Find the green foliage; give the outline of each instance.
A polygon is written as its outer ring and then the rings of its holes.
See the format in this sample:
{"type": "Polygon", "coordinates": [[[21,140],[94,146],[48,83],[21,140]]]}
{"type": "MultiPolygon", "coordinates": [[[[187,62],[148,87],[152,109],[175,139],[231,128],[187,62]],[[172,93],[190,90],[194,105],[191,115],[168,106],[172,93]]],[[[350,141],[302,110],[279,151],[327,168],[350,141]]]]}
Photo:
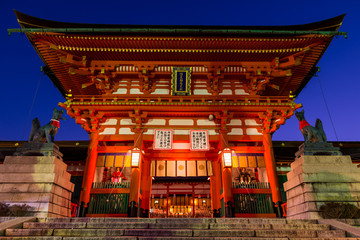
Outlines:
{"type": "Polygon", "coordinates": [[[357,207],[351,204],[346,203],[342,203],[330,202],[320,207],[320,215],[325,219],[341,219],[339,218],[346,219],[359,219],[360,217],[360,209],[357,207]]]}
{"type": "Polygon", "coordinates": [[[18,217],[27,216],[29,213],[33,208],[30,206],[26,204],[21,204],[23,205],[16,204],[11,206],[8,204],[4,203],[0,203],[0,216],[11,216],[18,217]]]}

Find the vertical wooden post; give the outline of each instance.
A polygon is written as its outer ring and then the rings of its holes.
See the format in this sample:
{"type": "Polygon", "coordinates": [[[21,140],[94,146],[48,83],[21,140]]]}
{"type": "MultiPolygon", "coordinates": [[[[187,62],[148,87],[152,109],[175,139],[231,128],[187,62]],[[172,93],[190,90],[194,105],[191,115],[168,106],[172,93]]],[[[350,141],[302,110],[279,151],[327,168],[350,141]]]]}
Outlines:
{"type": "Polygon", "coordinates": [[[221,169],[219,161],[212,161],[213,176],[210,177],[210,181],[211,201],[211,205],[213,213],[212,217],[220,217],[221,201],[220,201],[221,181],[222,183],[221,174],[221,169]]]}
{"type": "Polygon", "coordinates": [[[223,188],[223,192],[225,207],[225,217],[233,217],[234,215],[233,209],[234,203],[233,195],[232,190],[232,175],[231,168],[225,168],[222,163],[222,174],[223,188]]]}
{"type": "Polygon", "coordinates": [[[137,211],[139,199],[140,189],[140,172],[141,162],[139,168],[132,168],[131,173],[130,192],[129,200],[130,204],[130,216],[128,217],[137,217],[137,211]]]}
{"type": "Polygon", "coordinates": [[[88,149],[88,155],[85,166],[82,185],[82,188],[80,196],[80,204],[81,208],[80,215],[83,216],[85,215],[85,208],[89,206],[88,205],[90,198],[90,192],[91,190],[96,168],[97,159],[98,151],[97,153],[98,143],[98,135],[99,135],[97,131],[95,131],[90,133],[90,141],[88,149]]]}
{"type": "MultiPolygon", "coordinates": [[[[130,189],[129,201],[130,205],[129,217],[138,217],[139,200],[140,192],[140,180],[141,175],[142,161],[139,162],[139,167],[132,168],[131,172],[130,189]]],[[[137,131],[135,134],[134,139],[134,147],[139,148],[141,151],[142,147],[142,138],[143,136],[141,131],[137,131]]]]}
{"type": "Polygon", "coordinates": [[[276,170],[276,164],[273,149],[271,133],[265,132],[263,132],[264,157],[265,161],[266,169],[272,193],[272,199],[274,203],[276,203],[282,200],[281,198],[281,194],[279,184],[279,182],[276,170]]]}
{"type": "Polygon", "coordinates": [[[144,159],[141,169],[141,179],[140,186],[142,198],[141,205],[140,207],[142,215],[141,217],[148,218],[149,216],[150,209],[150,205],[151,187],[152,179],[150,175],[150,171],[151,161],[147,159],[144,159]]]}
{"type": "MultiPolygon", "coordinates": [[[[225,217],[233,217],[235,213],[233,211],[234,202],[232,190],[232,175],[231,168],[225,168],[222,161],[221,155],[220,154],[219,159],[219,160],[221,164],[222,180],[223,186],[223,194],[225,206],[225,217]]],[[[219,148],[220,146],[220,151],[228,147],[228,142],[227,131],[221,131],[220,134],[220,141],[219,148]]]]}

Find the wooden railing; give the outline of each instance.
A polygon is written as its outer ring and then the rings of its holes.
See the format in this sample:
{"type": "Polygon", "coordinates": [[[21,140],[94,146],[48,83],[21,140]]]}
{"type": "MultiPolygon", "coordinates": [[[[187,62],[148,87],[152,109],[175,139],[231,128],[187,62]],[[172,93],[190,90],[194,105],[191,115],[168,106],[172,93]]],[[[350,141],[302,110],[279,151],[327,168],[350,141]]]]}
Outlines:
{"type": "Polygon", "coordinates": [[[242,214],[273,214],[274,212],[274,208],[273,206],[271,194],[234,194],[235,213],[242,214]]]}
{"type": "Polygon", "coordinates": [[[130,186],[130,182],[124,182],[120,183],[114,182],[94,182],[92,186],[92,189],[103,189],[120,188],[129,188],[130,186]]]}
{"type": "Polygon", "coordinates": [[[87,216],[99,217],[123,216],[127,214],[128,207],[129,203],[130,182],[123,182],[119,183],[115,182],[93,182],[90,194],[90,198],[88,211],[87,216]]]}
{"type": "Polygon", "coordinates": [[[125,193],[121,193],[123,194],[91,194],[89,203],[88,214],[127,214],[128,210],[129,200],[129,194],[125,193]]]}
{"type": "Polygon", "coordinates": [[[249,217],[259,215],[266,217],[275,216],[274,211],[270,186],[268,182],[252,182],[248,183],[244,182],[233,182],[233,192],[234,200],[235,214],[239,216],[247,216],[249,217]]]}
{"type": "Polygon", "coordinates": [[[194,105],[294,105],[291,99],[287,96],[279,96],[275,98],[271,98],[266,96],[224,96],[220,97],[204,96],[175,97],[163,95],[153,95],[144,97],[142,96],[126,96],[116,95],[100,97],[90,97],[86,95],[79,95],[68,101],[68,104],[75,105],[144,105],[189,105],[187,104],[194,105]]]}
{"type": "Polygon", "coordinates": [[[270,189],[270,186],[268,182],[252,182],[248,183],[244,182],[233,182],[233,189],[270,189]]]}

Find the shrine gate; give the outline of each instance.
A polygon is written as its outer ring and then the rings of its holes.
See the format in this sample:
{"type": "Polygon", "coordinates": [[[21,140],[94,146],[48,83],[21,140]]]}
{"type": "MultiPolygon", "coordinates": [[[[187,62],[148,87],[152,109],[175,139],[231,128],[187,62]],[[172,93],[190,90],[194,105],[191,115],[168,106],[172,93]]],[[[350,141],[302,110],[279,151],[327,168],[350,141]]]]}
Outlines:
{"type": "Polygon", "coordinates": [[[335,35],[343,35],[338,31],[344,16],[308,24],[289,26],[169,26],[84,24],[48,21],[16,12],[21,28],[17,32],[24,32],[45,64],[44,70],[67,100],[59,105],[89,134],[90,139],[80,199],[83,215],[92,216],[167,217],[275,217],[274,205],[283,203],[272,146],[272,134],[292,116],[301,105],[294,102],[294,98],[317,71],[316,65],[335,35]]]}

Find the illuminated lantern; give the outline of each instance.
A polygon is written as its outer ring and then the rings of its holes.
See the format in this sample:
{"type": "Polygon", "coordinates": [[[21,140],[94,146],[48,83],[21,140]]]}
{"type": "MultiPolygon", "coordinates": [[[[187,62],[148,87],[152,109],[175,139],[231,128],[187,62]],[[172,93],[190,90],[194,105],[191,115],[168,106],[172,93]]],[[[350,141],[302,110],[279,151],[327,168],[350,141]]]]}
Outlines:
{"type": "Polygon", "coordinates": [[[136,148],[133,148],[131,151],[131,166],[134,167],[139,167],[141,155],[141,153],[140,149],[136,148]]]}
{"type": "Polygon", "coordinates": [[[229,148],[225,148],[221,153],[222,160],[224,168],[225,167],[232,167],[232,152],[229,148]]]}

